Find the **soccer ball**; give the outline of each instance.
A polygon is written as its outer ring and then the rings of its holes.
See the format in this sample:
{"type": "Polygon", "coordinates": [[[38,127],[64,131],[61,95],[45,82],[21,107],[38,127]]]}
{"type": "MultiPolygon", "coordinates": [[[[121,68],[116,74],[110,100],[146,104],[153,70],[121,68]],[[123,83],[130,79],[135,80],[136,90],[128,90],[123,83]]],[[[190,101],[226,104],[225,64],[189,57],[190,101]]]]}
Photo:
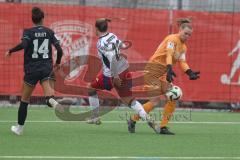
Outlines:
{"type": "Polygon", "coordinates": [[[182,96],[182,92],[181,88],[175,85],[173,86],[171,87],[173,88],[171,88],[167,91],[165,95],[166,95],[167,99],[172,101],[175,100],[179,100],[182,96]]]}

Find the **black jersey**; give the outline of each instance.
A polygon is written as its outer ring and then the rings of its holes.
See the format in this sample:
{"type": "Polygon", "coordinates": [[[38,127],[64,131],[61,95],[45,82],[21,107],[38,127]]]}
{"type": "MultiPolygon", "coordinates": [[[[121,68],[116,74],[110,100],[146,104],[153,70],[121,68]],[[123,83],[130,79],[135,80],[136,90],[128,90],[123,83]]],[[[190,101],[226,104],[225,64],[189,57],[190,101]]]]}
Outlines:
{"type": "Polygon", "coordinates": [[[25,71],[28,70],[36,70],[41,69],[42,65],[47,65],[49,69],[52,69],[52,45],[57,46],[55,45],[59,45],[59,41],[52,30],[46,27],[42,26],[38,26],[27,29],[24,30],[22,40],[26,40],[27,42],[27,46],[24,50],[24,65],[25,71]]]}

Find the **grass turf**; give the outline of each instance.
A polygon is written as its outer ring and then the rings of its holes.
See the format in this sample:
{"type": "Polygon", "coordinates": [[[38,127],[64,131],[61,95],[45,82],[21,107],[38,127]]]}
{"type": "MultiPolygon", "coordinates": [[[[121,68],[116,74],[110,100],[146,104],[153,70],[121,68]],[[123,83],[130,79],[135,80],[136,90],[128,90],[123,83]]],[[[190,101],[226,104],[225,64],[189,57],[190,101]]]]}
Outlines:
{"type": "MultiPolygon", "coordinates": [[[[103,116],[103,124],[99,126],[86,124],[83,122],[62,122],[55,116],[54,111],[48,108],[32,108],[30,107],[26,124],[24,130],[24,135],[20,136],[13,135],[10,131],[10,127],[17,118],[17,108],[0,108],[0,160],[6,156],[56,156],[65,158],[74,156],[79,158],[84,157],[88,158],[107,157],[112,158],[116,155],[120,159],[125,157],[138,157],[135,159],[145,159],[139,157],[150,157],[154,158],[167,157],[198,157],[240,157],[240,140],[239,136],[240,130],[240,115],[236,113],[203,111],[184,111],[176,112],[175,115],[186,115],[182,117],[174,119],[175,123],[169,124],[170,130],[177,134],[175,136],[157,135],[144,123],[137,123],[136,134],[128,134],[127,129],[126,121],[119,117],[124,117],[129,110],[117,109],[103,116]],[[213,123],[194,123],[196,122],[215,122],[213,123]],[[233,123],[221,123],[223,122],[235,122],[233,123]]],[[[8,159],[17,159],[21,157],[5,157],[8,159]]],[[[159,111],[155,111],[156,116],[159,111]]],[[[46,157],[43,159],[49,159],[46,157]]]]}

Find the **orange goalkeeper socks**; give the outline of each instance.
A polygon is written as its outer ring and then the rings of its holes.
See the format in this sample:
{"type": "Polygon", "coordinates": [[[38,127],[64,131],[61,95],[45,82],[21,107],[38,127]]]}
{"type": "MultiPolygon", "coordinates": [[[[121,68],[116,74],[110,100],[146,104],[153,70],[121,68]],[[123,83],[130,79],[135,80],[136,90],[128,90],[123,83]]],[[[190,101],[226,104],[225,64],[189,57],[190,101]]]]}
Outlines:
{"type": "Polygon", "coordinates": [[[162,120],[160,126],[161,128],[166,126],[171,118],[172,115],[175,110],[176,105],[176,101],[167,101],[166,105],[165,103],[164,110],[162,116],[162,120]]]}
{"type": "MultiPolygon", "coordinates": [[[[147,113],[148,113],[153,110],[154,106],[154,104],[153,103],[149,101],[150,102],[148,102],[144,104],[143,103],[143,107],[146,112],[147,113]]],[[[134,121],[138,121],[140,118],[141,117],[137,114],[135,114],[131,116],[131,119],[134,121]]]]}
{"type": "Polygon", "coordinates": [[[150,102],[148,102],[144,104],[143,105],[144,110],[148,113],[153,110],[154,106],[154,104],[153,103],[149,101],[150,102]]]}

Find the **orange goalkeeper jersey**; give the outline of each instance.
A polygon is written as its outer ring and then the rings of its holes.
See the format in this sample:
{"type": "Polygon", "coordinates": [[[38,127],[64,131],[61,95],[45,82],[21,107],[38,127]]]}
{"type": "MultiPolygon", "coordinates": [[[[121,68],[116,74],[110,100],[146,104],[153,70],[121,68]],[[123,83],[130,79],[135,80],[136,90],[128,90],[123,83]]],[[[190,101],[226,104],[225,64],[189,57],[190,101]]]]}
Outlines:
{"type": "Polygon", "coordinates": [[[169,64],[173,65],[177,63],[175,62],[179,62],[181,67],[183,71],[185,71],[190,68],[186,62],[186,54],[187,48],[185,44],[180,39],[179,34],[171,34],[166,37],[158,47],[154,54],[150,59],[149,62],[152,63],[156,63],[165,66],[169,64]]]}

